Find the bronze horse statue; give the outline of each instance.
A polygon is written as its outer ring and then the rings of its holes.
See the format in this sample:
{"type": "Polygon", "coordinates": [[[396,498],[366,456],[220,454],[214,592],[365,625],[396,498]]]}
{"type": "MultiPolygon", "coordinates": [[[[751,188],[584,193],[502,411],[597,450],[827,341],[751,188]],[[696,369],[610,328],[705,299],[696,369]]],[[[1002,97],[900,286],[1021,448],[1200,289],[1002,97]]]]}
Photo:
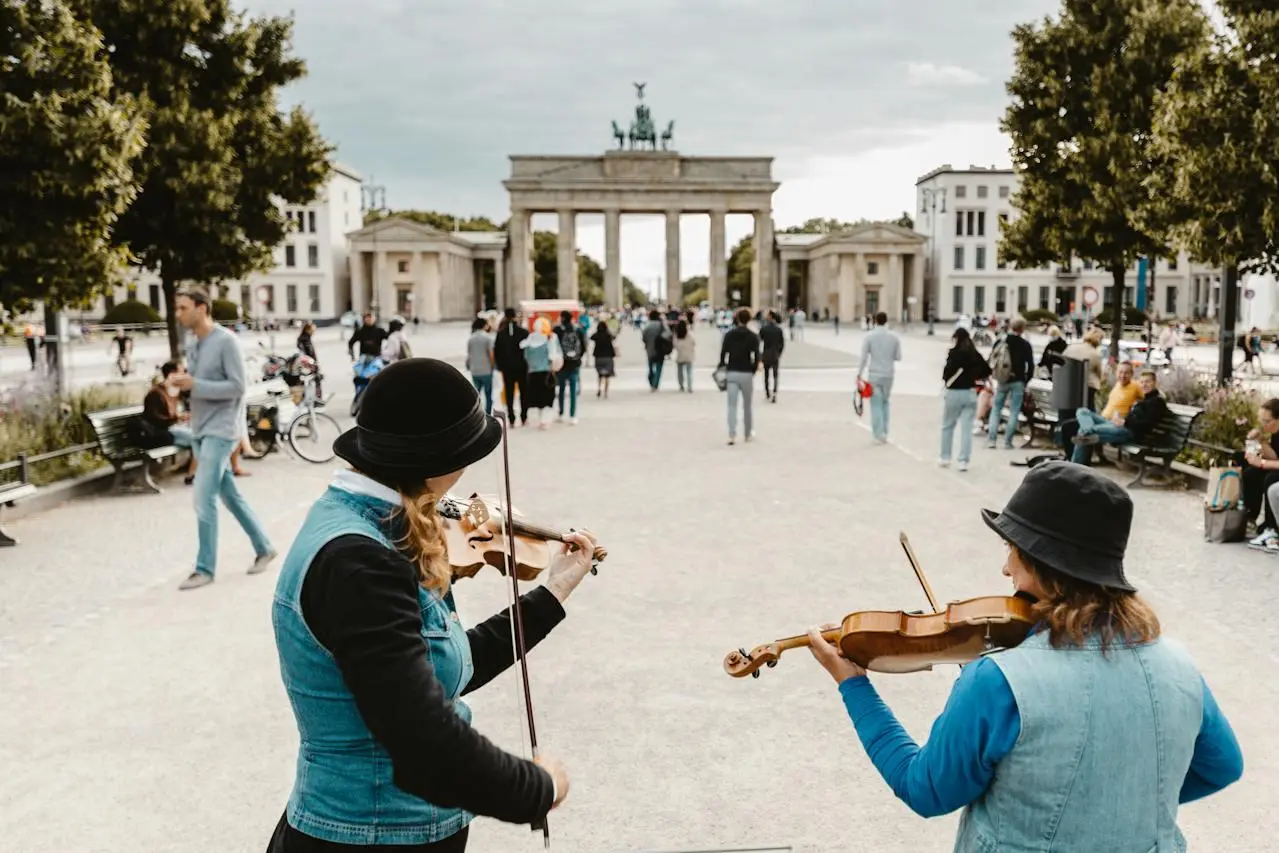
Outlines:
{"type": "Polygon", "coordinates": [[[671,120],[666,129],[661,135],[661,146],[662,150],[668,150],[668,147],[673,138],[673,130],[675,122],[671,120]]]}

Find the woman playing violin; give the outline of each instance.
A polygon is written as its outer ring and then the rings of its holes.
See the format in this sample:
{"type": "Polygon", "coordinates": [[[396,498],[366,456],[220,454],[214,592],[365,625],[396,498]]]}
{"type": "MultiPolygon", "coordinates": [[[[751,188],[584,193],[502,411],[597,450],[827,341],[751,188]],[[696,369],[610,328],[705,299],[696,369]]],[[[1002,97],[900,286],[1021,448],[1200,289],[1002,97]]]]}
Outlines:
{"type": "MultiPolygon", "coordinates": [[[[416,357],[387,366],[367,387],[357,426],[335,441],[335,452],[353,467],[340,473],[311,509],[282,566],[273,604],[273,622],[282,675],[301,737],[296,776],[290,797],[270,843],[269,853],[349,850],[446,853],[465,850],[470,821],[478,814],[516,823],[538,824],[568,794],[568,779],[560,763],[544,756],[529,762],[501,750],[471,726],[471,712],[461,697],[489,682],[514,663],[509,609],[468,630],[461,627],[451,588],[451,571],[436,504],[469,466],[489,455],[501,440],[501,424],[485,413],[475,388],[458,370],[441,361],[416,357]]],[[[520,596],[526,646],[533,647],[566,616],[562,605],[591,568],[594,538],[582,532],[564,537],[577,548],[551,560],[544,585],[520,596]]]]}
{"type": "Polygon", "coordinates": [[[1242,756],[1231,727],[1186,650],[1161,636],[1158,618],[1125,577],[1123,561],[1134,510],[1124,489],[1084,467],[1051,461],[1031,470],[1001,513],[983,509],[984,521],[1005,540],[1009,553],[1003,569],[1020,596],[1034,598],[1035,627],[1019,646],[983,656],[963,669],[924,747],[917,746],[876,692],[863,669],[845,658],[814,629],[809,636],[814,656],[834,678],[867,755],[896,795],[917,813],[930,818],[963,807],[955,851],[1181,851],[1186,844],[1175,822],[1178,805],[1211,795],[1237,780],[1242,772],[1242,756]]]}

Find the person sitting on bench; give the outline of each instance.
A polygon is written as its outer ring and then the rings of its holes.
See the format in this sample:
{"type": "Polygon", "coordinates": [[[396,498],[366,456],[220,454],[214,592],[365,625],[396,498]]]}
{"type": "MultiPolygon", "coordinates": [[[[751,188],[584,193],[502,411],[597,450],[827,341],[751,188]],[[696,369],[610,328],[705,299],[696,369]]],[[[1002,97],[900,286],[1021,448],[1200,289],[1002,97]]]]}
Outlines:
{"type": "MultiPolygon", "coordinates": [[[[1101,414],[1102,420],[1118,425],[1122,425],[1130,410],[1144,395],[1139,384],[1134,381],[1134,366],[1130,361],[1119,362],[1116,371],[1116,384],[1111,390],[1101,414]]],[[[1079,423],[1074,417],[1076,411],[1059,410],[1060,428],[1060,445],[1066,447],[1070,445],[1078,431],[1079,423]]]]}
{"type": "Polygon", "coordinates": [[[1167,402],[1158,390],[1156,373],[1150,369],[1142,369],[1138,382],[1142,396],[1122,419],[1116,414],[1110,421],[1087,408],[1080,408],[1076,413],[1078,432],[1073,439],[1075,446],[1072,456],[1072,462],[1087,465],[1091,457],[1091,446],[1100,443],[1118,445],[1140,442],[1158,423],[1168,411],[1167,402]]]}

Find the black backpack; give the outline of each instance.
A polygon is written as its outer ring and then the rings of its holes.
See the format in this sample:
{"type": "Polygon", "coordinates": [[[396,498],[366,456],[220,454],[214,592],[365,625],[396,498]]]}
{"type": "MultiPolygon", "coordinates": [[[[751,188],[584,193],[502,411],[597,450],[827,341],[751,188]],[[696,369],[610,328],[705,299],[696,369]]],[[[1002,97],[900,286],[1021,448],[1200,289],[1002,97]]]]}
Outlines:
{"type": "Polygon", "coordinates": [[[657,338],[655,342],[655,348],[658,355],[664,357],[670,354],[673,350],[673,342],[671,334],[667,331],[663,331],[657,338]]]}

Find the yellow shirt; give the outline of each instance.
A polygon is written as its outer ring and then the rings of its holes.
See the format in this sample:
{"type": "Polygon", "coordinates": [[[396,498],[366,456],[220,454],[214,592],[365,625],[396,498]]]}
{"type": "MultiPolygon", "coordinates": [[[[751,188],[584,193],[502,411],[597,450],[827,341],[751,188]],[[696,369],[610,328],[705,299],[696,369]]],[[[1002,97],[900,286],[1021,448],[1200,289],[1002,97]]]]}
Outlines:
{"type": "Polygon", "coordinates": [[[1110,392],[1106,406],[1102,413],[1102,417],[1108,420],[1117,414],[1122,418],[1126,418],[1133,405],[1143,397],[1139,384],[1133,380],[1126,385],[1116,385],[1110,392]]]}

